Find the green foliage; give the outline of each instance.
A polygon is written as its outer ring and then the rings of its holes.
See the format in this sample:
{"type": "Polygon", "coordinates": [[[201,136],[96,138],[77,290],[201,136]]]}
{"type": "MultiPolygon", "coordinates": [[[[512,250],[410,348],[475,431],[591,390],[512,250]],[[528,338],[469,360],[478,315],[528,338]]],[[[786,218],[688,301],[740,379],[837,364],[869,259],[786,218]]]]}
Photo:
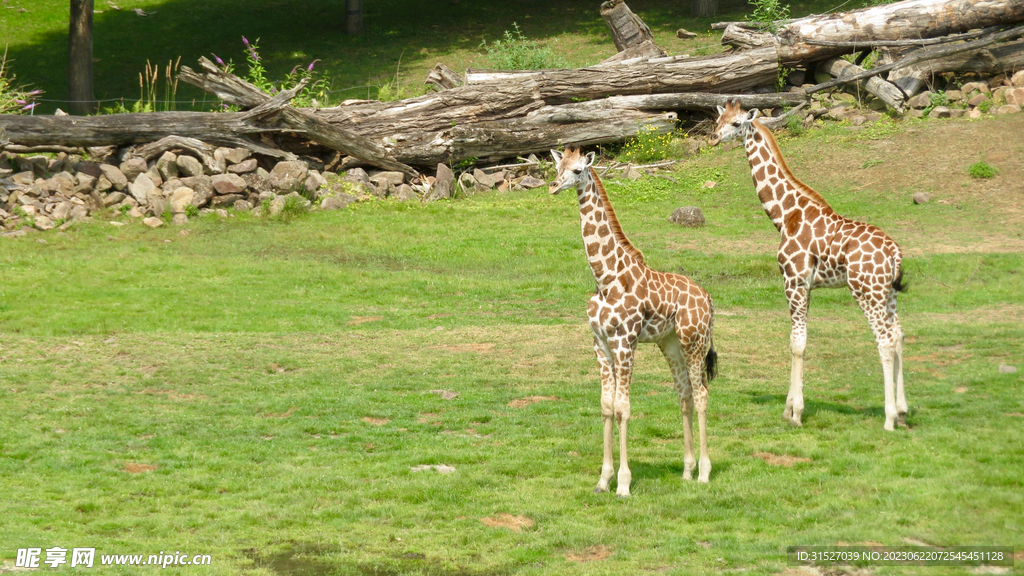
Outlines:
{"type": "MultiPolygon", "coordinates": [[[[305,80],[306,84],[291,100],[292,104],[299,107],[326,107],[330,105],[332,84],[331,78],[315,68],[320,59],[315,59],[307,65],[298,64],[280,81],[270,81],[259,50],[259,38],[251,42],[244,35],[242,39],[245,47],[246,73],[241,77],[262,91],[271,94],[293,89],[305,80]]],[[[226,62],[215,56],[217,62],[225,72],[234,73],[234,61],[226,62]]],[[[224,110],[235,110],[233,106],[223,105],[224,110]]]]}
{"type": "Polygon", "coordinates": [[[941,106],[946,106],[950,103],[944,91],[937,91],[930,94],[929,96],[930,104],[922,110],[922,117],[927,117],[930,112],[936,107],[941,106]]]}
{"type": "Polygon", "coordinates": [[[795,114],[788,117],[786,121],[786,126],[789,133],[794,137],[803,134],[806,130],[803,120],[799,115],[795,114]]]}
{"type": "Polygon", "coordinates": [[[790,8],[788,4],[783,5],[777,0],[750,0],[755,7],[748,20],[758,23],[759,30],[774,34],[778,32],[780,28],[778,21],[789,19],[790,8]]]}
{"type": "Polygon", "coordinates": [[[670,157],[674,150],[672,143],[674,136],[673,132],[659,133],[656,126],[648,124],[640,127],[636,135],[625,142],[619,155],[624,161],[643,164],[665,159],[670,157]]]}
{"type": "Polygon", "coordinates": [[[995,105],[995,101],[991,99],[988,99],[981,102],[978,107],[982,113],[988,113],[995,105]]]}
{"type": "Polygon", "coordinates": [[[36,105],[34,98],[43,92],[39,90],[28,91],[23,87],[15,86],[15,75],[9,71],[9,66],[6,49],[0,60],[0,114],[21,114],[26,113],[33,109],[36,105]]]}
{"type": "Polygon", "coordinates": [[[199,216],[200,212],[199,213],[199,208],[194,205],[190,203],[185,206],[185,212],[184,212],[187,217],[192,218],[199,216]]]}
{"type": "Polygon", "coordinates": [[[161,111],[172,111],[176,109],[176,99],[178,87],[177,73],[180,66],[180,57],[175,61],[169,61],[162,75],[160,71],[160,64],[154,65],[147,59],[144,72],[138,74],[140,99],[130,105],[130,109],[125,106],[123,100],[116,103],[112,106],[105,106],[101,108],[101,113],[105,114],[154,112],[161,111]],[[161,79],[163,79],[163,85],[161,89],[161,79]]]}
{"type": "Polygon", "coordinates": [[[522,33],[517,23],[513,22],[513,31],[504,31],[504,39],[495,41],[488,45],[486,41],[482,42],[480,46],[486,53],[487,58],[492,68],[502,70],[531,70],[568,67],[567,63],[562,59],[554,54],[551,49],[539,46],[536,41],[527,39],[522,33]]]}
{"type": "Polygon", "coordinates": [[[980,161],[971,165],[968,170],[970,177],[978,179],[987,179],[995,177],[999,173],[997,169],[984,161],[980,161]]]}

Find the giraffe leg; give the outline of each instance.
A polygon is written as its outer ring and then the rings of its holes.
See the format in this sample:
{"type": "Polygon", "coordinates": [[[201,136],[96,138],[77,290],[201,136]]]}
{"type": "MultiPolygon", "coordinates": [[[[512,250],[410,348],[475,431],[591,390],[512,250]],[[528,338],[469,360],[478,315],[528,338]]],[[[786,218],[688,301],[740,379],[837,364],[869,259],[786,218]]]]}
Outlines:
{"type": "Polygon", "coordinates": [[[789,302],[792,323],[791,336],[791,373],[790,386],[783,415],[783,419],[798,427],[802,426],[802,414],[804,409],[803,390],[803,368],[807,334],[807,317],[809,302],[809,290],[798,279],[787,280],[786,289],[786,295],[789,302]]]}
{"type": "Polygon", "coordinates": [[[875,292],[869,290],[859,291],[854,290],[854,296],[868,320],[876,340],[883,373],[883,381],[885,405],[885,418],[884,429],[888,431],[894,431],[897,412],[894,371],[896,367],[897,347],[892,321],[887,312],[887,306],[875,292]]]}
{"type": "Polygon", "coordinates": [[[627,443],[627,429],[630,416],[630,394],[631,376],[634,348],[627,338],[617,338],[614,342],[610,342],[615,358],[614,370],[616,385],[615,393],[614,416],[619,426],[620,460],[617,478],[617,496],[626,497],[630,496],[631,472],[628,466],[627,443]]]}
{"type": "Polygon", "coordinates": [[[711,467],[707,439],[707,411],[709,395],[707,386],[705,382],[704,365],[704,354],[691,354],[689,360],[689,379],[692,384],[692,402],[697,411],[700,454],[698,482],[708,483],[711,467]]]}
{"type": "Polygon", "coordinates": [[[605,343],[595,335],[595,353],[600,367],[601,377],[601,409],[603,425],[603,461],[599,481],[594,491],[595,493],[608,492],[611,478],[614,472],[613,459],[613,447],[614,399],[615,385],[612,360],[612,356],[605,343]]]}
{"type": "Polygon", "coordinates": [[[897,316],[895,312],[895,290],[891,294],[891,303],[890,308],[892,312],[893,325],[892,330],[894,341],[894,348],[895,352],[894,361],[895,394],[896,398],[897,421],[897,425],[902,426],[907,426],[906,418],[909,410],[905,395],[903,369],[904,335],[897,316]]]}
{"type": "Polygon", "coordinates": [[[692,480],[697,463],[694,453],[692,420],[693,414],[693,400],[689,374],[683,352],[678,339],[671,337],[658,343],[670,367],[679,401],[683,424],[684,450],[684,467],[682,480],[692,480]]]}

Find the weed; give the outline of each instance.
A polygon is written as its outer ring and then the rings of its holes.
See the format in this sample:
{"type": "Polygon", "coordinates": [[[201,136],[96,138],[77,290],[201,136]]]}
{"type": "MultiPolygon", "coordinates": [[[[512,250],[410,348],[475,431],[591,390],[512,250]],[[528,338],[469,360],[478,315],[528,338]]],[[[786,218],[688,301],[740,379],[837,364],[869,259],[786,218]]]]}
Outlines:
{"type": "Polygon", "coordinates": [[[790,8],[788,4],[784,5],[777,0],[753,0],[754,9],[749,19],[757,24],[761,31],[774,34],[778,32],[780,28],[779,22],[789,18],[789,12],[790,8]]]}
{"type": "Polygon", "coordinates": [[[929,105],[922,110],[922,117],[927,117],[933,109],[939,106],[945,106],[949,104],[949,100],[948,99],[943,91],[932,92],[929,97],[930,101],[929,105]]]}
{"type": "Polygon", "coordinates": [[[184,212],[187,217],[192,218],[199,216],[199,208],[194,205],[190,203],[185,206],[185,212],[184,212]]]}
{"type": "MultiPolygon", "coordinates": [[[[275,82],[270,80],[259,53],[259,39],[250,42],[244,35],[242,39],[245,47],[247,72],[244,79],[262,91],[271,94],[276,94],[280,91],[293,89],[305,79],[307,83],[291,100],[292,104],[299,107],[329,107],[333,81],[315,68],[320,59],[315,59],[307,65],[295,65],[282,81],[275,82]]],[[[225,62],[214,54],[215,61],[228,73],[234,73],[234,61],[225,62]]],[[[234,111],[238,108],[224,104],[223,111],[234,111]]]]}
{"type": "Polygon", "coordinates": [[[983,101],[979,104],[978,109],[983,113],[988,113],[992,109],[995,104],[994,100],[989,99],[983,101]]]}
{"type": "Polygon", "coordinates": [[[799,115],[794,114],[788,117],[786,123],[787,130],[794,137],[802,135],[806,130],[803,120],[799,115]]]}
{"type": "Polygon", "coordinates": [[[626,162],[645,163],[661,160],[670,157],[673,151],[672,141],[674,136],[672,132],[660,133],[656,126],[648,124],[640,127],[635,136],[626,141],[622,148],[621,155],[626,162]]]}
{"type": "Polygon", "coordinates": [[[504,31],[504,39],[495,41],[489,45],[484,41],[480,46],[486,53],[492,67],[501,70],[534,70],[552,68],[565,68],[569,65],[562,59],[556,56],[550,48],[539,46],[536,41],[527,39],[522,33],[517,23],[513,22],[513,31],[504,31]]]}
{"type": "Polygon", "coordinates": [[[995,177],[999,173],[997,169],[984,161],[980,161],[971,165],[968,170],[970,177],[978,179],[987,179],[995,177]]]}
{"type": "Polygon", "coordinates": [[[118,207],[118,212],[122,215],[127,215],[131,210],[131,206],[128,204],[123,204],[118,207]]]}
{"type": "Polygon", "coordinates": [[[43,92],[39,90],[26,91],[24,87],[14,86],[15,75],[8,71],[7,49],[0,59],[0,114],[12,114],[29,112],[38,105],[32,100],[43,92]]]}
{"type": "Polygon", "coordinates": [[[883,164],[884,161],[881,159],[875,158],[877,159],[871,159],[864,162],[861,166],[862,169],[866,169],[883,164]]]}

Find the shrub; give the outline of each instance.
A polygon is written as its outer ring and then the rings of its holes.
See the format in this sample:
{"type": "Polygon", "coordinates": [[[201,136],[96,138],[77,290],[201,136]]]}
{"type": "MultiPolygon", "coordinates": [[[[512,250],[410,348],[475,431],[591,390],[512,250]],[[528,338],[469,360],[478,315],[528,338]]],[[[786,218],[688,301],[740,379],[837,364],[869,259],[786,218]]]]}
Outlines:
{"type": "Polygon", "coordinates": [[[33,101],[34,97],[42,93],[41,90],[26,91],[23,87],[14,86],[15,76],[8,72],[7,49],[0,59],[0,114],[16,113],[24,113],[32,110],[38,104],[33,101]]]}
{"type": "Polygon", "coordinates": [[[969,173],[972,178],[983,179],[993,178],[998,172],[994,167],[983,161],[972,164],[969,168],[969,173]]]}
{"type": "Polygon", "coordinates": [[[567,63],[560,58],[555,56],[551,49],[539,46],[536,41],[530,40],[523,36],[518,24],[513,22],[513,31],[504,31],[504,40],[497,40],[489,45],[484,41],[480,47],[486,51],[491,67],[500,70],[533,70],[551,68],[563,68],[568,67],[567,63]]]}
{"type": "Polygon", "coordinates": [[[764,32],[769,32],[773,34],[778,32],[779,26],[775,21],[786,20],[789,16],[789,4],[784,5],[780,4],[779,0],[751,0],[754,5],[754,10],[749,19],[758,23],[759,29],[764,32]]]}
{"type": "Polygon", "coordinates": [[[652,125],[645,125],[640,128],[635,136],[626,141],[621,150],[621,155],[625,161],[640,163],[644,163],[662,160],[669,157],[672,153],[673,149],[672,145],[673,133],[658,133],[656,127],[652,125]]]}

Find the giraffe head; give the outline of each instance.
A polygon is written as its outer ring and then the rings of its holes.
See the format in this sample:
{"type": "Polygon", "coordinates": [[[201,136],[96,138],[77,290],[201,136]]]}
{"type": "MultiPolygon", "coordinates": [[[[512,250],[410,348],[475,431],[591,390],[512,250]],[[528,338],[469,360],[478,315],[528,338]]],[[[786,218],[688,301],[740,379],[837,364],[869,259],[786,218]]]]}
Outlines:
{"type": "Polygon", "coordinates": [[[556,194],[563,190],[574,189],[578,191],[584,190],[591,179],[589,170],[595,160],[595,153],[590,153],[583,155],[581,149],[575,149],[568,148],[564,154],[554,150],[549,150],[556,164],[557,172],[556,179],[549,185],[549,193],[556,194]]]}
{"type": "Polygon", "coordinates": [[[726,103],[726,107],[717,106],[719,116],[716,127],[709,139],[709,143],[713,146],[736,137],[745,135],[752,128],[751,123],[760,114],[756,108],[746,111],[741,108],[741,102],[737,99],[732,99],[726,103]]]}

